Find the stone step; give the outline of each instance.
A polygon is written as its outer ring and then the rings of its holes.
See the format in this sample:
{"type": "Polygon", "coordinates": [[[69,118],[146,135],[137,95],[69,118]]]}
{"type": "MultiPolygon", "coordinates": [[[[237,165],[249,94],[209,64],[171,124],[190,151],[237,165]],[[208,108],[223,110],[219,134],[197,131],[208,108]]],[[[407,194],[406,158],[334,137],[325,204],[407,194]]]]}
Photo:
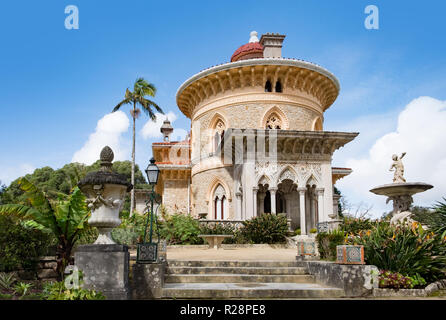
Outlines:
{"type": "Polygon", "coordinates": [[[167,263],[168,266],[177,267],[297,267],[299,266],[297,261],[269,261],[271,260],[263,261],[248,261],[250,260],[242,261],[234,261],[212,260],[197,261],[177,260],[168,260],[167,263]]]}
{"type": "Polygon", "coordinates": [[[166,274],[245,274],[268,275],[303,275],[308,274],[306,268],[300,267],[174,267],[168,266],[166,269],[166,274]]]}
{"type": "Polygon", "coordinates": [[[176,274],[172,274],[165,277],[165,283],[314,283],[314,276],[310,275],[268,275],[246,274],[176,274]]]}
{"type": "Polygon", "coordinates": [[[246,298],[251,299],[260,298],[336,298],[344,296],[343,289],[322,286],[314,283],[309,284],[307,283],[166,283],[163,288],[163,298],[171,298],[175,299],[188,298],[215,299],[246,298]]]}

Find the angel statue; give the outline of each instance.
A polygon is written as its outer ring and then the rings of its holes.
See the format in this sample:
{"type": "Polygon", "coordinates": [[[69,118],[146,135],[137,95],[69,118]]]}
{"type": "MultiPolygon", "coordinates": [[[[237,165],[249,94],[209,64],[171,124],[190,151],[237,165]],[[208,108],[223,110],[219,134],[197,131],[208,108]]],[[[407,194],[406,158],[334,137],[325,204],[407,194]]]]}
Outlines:
{"type": "Polygon", "coordinates": [[[395,153],[392,157],[393,162],[389,170],[390,171],[394,171],[394,174],[393,183],[405,183],[406,181],[404,177],[403,178],[404,172],[404,166],[402,162],[402,158],[405,156],[406,152],[403,152],[399,158],[395,153]]]}

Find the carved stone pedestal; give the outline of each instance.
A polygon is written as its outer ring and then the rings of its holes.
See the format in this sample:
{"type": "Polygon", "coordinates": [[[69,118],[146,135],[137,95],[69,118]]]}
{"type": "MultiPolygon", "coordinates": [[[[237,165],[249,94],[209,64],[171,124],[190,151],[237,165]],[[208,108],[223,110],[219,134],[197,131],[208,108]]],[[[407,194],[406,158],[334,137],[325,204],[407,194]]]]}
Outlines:
{"type": "Polygon", "coordinates": [[[127,246],[115,244],[109,245],[99,245],[94,244],[90,245],[84,245],[78,246],[74,256],[75,264],[83,273],[84,286],[89,289],[93,289],[101,292],[110,300],[125,300],[130,298],[129,281],[129,262],[130,256],[127,246]]]}

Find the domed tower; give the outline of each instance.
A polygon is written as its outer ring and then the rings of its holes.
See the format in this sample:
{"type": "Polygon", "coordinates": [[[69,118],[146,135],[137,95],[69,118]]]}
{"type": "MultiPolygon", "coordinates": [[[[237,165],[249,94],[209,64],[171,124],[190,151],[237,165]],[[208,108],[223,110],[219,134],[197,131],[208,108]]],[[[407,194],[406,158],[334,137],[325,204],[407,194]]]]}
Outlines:
{"type": "Polygon", "coordinates": [[[332,169],[331,160],[333,152],[355,138],[358,133],[323,132],[324,113],[336,99],[340,89],[339,82],[333,74],[318,65],[300,60],[283,58],[281,52],[285,35],[266,33],[258,39],[256,31],[250,33],[249,42],[235,50],[230,62],[205,69],[186,80],[179,88],[176,96],[178,107],[191,121],[191,210],[196,216],[207,213],[207,219],[226,219],[241,220],[248,219],[263,213],[286,213],[293,228],[300,228],[303,234],[316,227],[325,228],[336,221],[336,213],[333,209],[333,175],[339,178],[349,173],[348,169],[339,168],[335,173],[332,169]]]}

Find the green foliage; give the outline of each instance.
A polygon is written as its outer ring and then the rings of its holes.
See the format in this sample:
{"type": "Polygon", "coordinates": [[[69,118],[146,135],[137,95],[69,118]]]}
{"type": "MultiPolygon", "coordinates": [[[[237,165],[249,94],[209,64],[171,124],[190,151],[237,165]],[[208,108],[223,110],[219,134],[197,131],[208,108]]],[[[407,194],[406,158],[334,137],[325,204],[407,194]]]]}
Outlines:
{"type": "Polygon", "coordinates": [[[403,289],[423,288],[426,284],[426,280],[418,274],[416,274],[413,276],[405,276],[400,273],[396,272],[392,272],[387,270],[380,270],[379,277],[379,288],[403,289]]]}
{"type": "Polygon", "coordinates": [[[120,226],[112,231],[112,237],[114,241],[120,244],[134,245],[142,241],[143,236],[148,214],[142,215],[136,213],[129,217],[129,211],[123,211],[120,216],[122,222],[120,226]]]}
{"type": "Polygon", "coordinates": [[[369,230],[373,228],[374,224],[370,219],[366,218],[362,218],[344,217],[342,223],[340,227],[345,233],[350,234],[356,234],[360,232],[365,230],[369,230]]]}
{"type": "Polygon", "coordinates": [[[72,193],[68,196],[60,195],[57,200],[52,200],[41,190],[25,178],[20,178],[19,183],[27,198],[29,205],[13,204],[0,205],[0,215],[9,216],[13,216],[25,221],[27,226],[53,235],[57,240],[57,272],[61,278],[65,267],[72,261],[71,254],[73,247],[78,240],[80,233],[83,229],[89,217],[90,213],[85,204],[85,197],[77,186],[74,188],[72,193]]]}
{"type": "Polygon", "coordinates": [[[316,239],[321,259],[334,260],[336,259],[336,246],[344,244],[345,234],[343,230],[333,230],[329,232],[322,232],[317,234],[316,239]]]}
{"type": "Polygon", "coordinates": [[[440,234],[446,231],[446,198],[443,198],[443,202],[437,202],[430,211],[428,208],[416,207],[412,208],[413,218],[429,228],[431,230],[435,232],[440,234]]]}
{"type": "Polygon", "coordinates": [[[6,273],[4,272],[0,272],[0,288],[6,290],[10,290],[12,289],[12,285],[16,282],[16,276],[15,272],[6,273]]]}
{"type": "Polygon", "coordinates": [[[53,237],[45,232],[24,226],[21,222],[14,218],[0,215],[0,271],[10,271],[19,269],[21,267],[28,270],[34,270],[36,269],[39,257],[45,254],[48,248],[52,243],[53,237]]]}
{"type": "Polygon", "coordinates": [[[203,239],[199,238],[200,230],[199,222],[190,215],[178,214],[174,214],[172,215],[164,215],[164,221],[160,222],[159,228],[160,236],[167,241],[168,244],[203,244],[203,239]]]}
{"type": "Polygon", "coordinates": [[[33,285],[29,283],[19,282],[14,286],[14,290],[16,294],[20,295],[22,297],[26,295],[28,291],[32,286],[33,285]]]}
{"type": "Polygon", "coordinates": [[[295,231],[295,235],[301,235],[301,229],[299,228],[298,227],[295,231]]]}
{"type": "Polygon", "coordinates": [[[234,227],[230,225],[225,224],[216,222],[216,223],[212,224],[208,224],[200,226],[200,233],[204,235],[234,235],[235,231],[234,227]]]}
{"type": "Polygon", "coordinates": [[[313,228],[308,231],[313,234],[316,233],[317,233],[317,229],[315,228],[313,228]]]}
{"type": "MultiPolygon", "coordinates": [[[[340,200],[338,203],[338,213],[339,217],[343,218],[344,217],[343,213],[344,209],[342,205],[342,203],[340,200]]],[[[341,196],[342,197],[341,191],[336,187],[334,187],[334,193],[341,196]]]]}
{"type": "Polygon", "coordinates": [[[350,239],[350,243],[364,245],[365,263],[374,265],[383,270],[387,270],[411,276],[419,275],[428,281],[433,281],[445,276],[446,264],[446,232],[441,235],[423,229],[420,223],[415,222],[409,227],[401,225],[393,226],[386,222],[377,223],[371,230],[361,232],[360,234],[350,239]]]}
{"type": "MultiPolygon", "coordinates": [[[[78,163],[65,164],[62,168],[55,170],[50,167],[45,167],[37,169],[31,174],[26,175],[25,178],[39,189],[46,193],[49,198],[53,199],[57,199],[60,193],[67,195],[74,189],[79,181],[89,172],[98,170],[100,167],[100,160],[89,166],[78,163]]],[[[11,182],[10,187],[0,186],[0,204],[27,204],[27,198],[19,183],[20,179],[11,182]]],[[[112,170],[125,176],[129,183],[131,179],[131,161],[113,161],[112,170]]],[[[139,187],[148,186],[142,173],[137,164],[135,167],[135,184],[139,187]]]]}
{"type": "Polygon", "coordinates": [[[81,288],[83,283],[84,282],[80,281],[80,288],[72,288],[68,289],[65,285],[64,281],[59,282],[49,283],[45,285],[43,290],[42,297],[43,300],[105,300],[105,296],[100,292],[93,290],[89,290],[81,288]]]}
{"type": "Polygon", "coordinates": [[[285,215],[281,214],[273,215],[275,214],[263,214],[249,220],[243,221],[243,226],[240,231],[243,237],[247,240],[254,243],[266,243],[271,244],[278,243],[282,243],[286,241],[285,237],[289,234],[288,228],[287,219],[285,215]]]}

